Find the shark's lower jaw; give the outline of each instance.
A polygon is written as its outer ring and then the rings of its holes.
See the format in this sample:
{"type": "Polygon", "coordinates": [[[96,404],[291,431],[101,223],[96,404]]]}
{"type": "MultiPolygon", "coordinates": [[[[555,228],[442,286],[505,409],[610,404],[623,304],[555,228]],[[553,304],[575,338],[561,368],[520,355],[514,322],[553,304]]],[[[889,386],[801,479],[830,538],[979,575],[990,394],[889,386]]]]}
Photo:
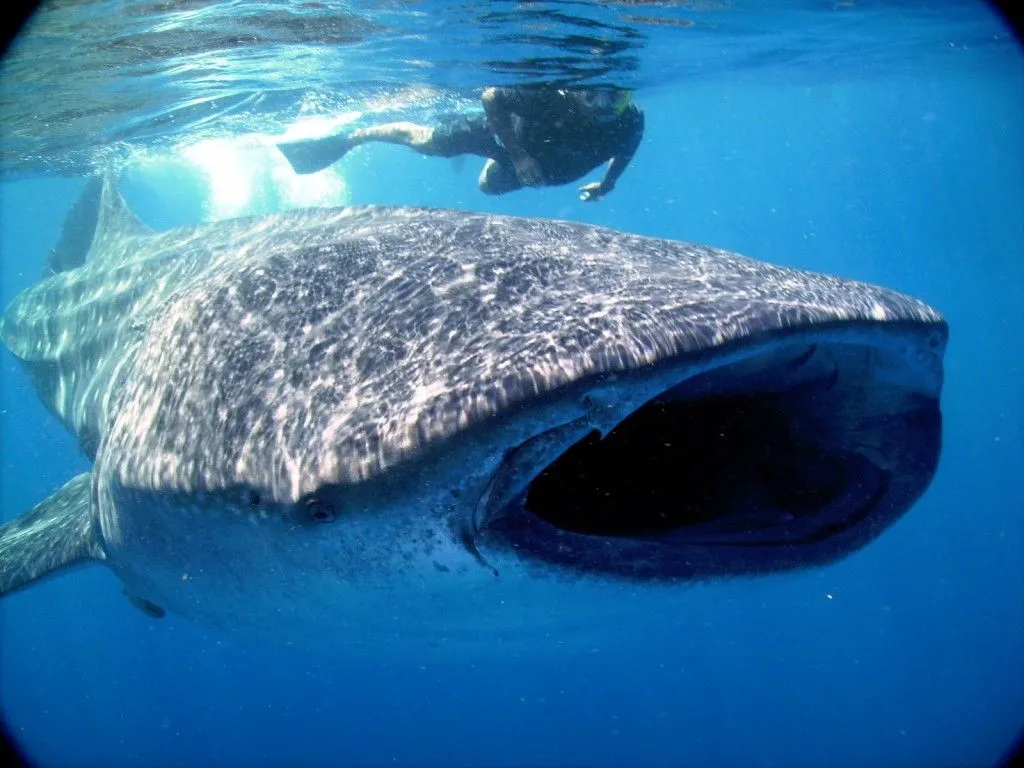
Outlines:
{"type": "Polygon", "coordinates": [[[765,347],[761,352],[705,369],[648,400],[603,437],[595,430],[567,445],[512,497],[492,504],[480,533],[493,546],[507,546],[521,558],[570,570],[642,579],[683,579],[781,571],[837,560],[868,542],[904,513],[926,489],[937,464],[942,437],[937,382],[929,382],[928,347],[944,345],[944,338],[901,339],[824,338],[810,343],[800,339],[765,347]]]}

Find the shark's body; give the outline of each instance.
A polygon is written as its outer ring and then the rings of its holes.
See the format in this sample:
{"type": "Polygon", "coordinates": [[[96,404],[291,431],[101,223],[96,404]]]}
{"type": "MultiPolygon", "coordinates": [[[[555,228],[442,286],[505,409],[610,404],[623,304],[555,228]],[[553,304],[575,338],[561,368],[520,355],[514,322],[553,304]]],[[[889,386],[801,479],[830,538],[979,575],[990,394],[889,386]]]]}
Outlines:
{"type": "Polygon", "coordinates": [[[94,469],[0,530],[0,595],[71,564],[102,560],[118,574],[133,602],[155,615],[166,609],[220,625],[295,633],[308,626],[386,631],[392,621],[432,636],[505,631],[550,619],[600,613],[573,589],[580,583],[671,583],[704,577],[767,572],[831,562],[864,544],[910,507],[931,481],[940,449],[939,399],[947,328],[934,309],[883,288],[772,266],[718,250],[570,223],[425,209],[369,208],[306,211],[155,233],[136,221],[110,183],[93,182],[77,204],[51,262],[54,273],[18,297],[2,319],[2,339],[33,379],[42,400],[78,438],[94,469]]]}

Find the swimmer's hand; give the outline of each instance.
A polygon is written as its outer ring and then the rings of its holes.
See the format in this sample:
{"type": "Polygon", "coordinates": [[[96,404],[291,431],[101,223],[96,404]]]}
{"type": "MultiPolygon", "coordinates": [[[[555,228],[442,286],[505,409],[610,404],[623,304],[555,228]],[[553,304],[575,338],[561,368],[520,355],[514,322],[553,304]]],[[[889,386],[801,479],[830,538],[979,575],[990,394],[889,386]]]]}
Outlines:
{"type": "Polygon", "coordinates": [[[593,182],[582,186],[579,190],[579,199],[584,202],[596,202],[605,196],[611,190],[604,187],[603,182],[593,182]]]}
{"type": "Polygon", "coordinates": [[[540,166],[535,159],[524,153],[518,155],[513,161],[516,174],[520,182],[525,186],[540,186],[543,182],[543,175],[540,166]]]}

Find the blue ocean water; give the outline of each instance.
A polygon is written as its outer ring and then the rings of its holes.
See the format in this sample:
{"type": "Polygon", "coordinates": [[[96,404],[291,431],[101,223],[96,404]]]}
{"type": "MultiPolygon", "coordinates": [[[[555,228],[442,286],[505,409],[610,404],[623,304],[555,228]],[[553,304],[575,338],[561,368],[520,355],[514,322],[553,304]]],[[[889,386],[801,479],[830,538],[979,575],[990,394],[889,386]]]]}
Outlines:
{"type": "MultiPolygon", "coordinates": [[[[940,468],[925,498],[875,543],[836,565],[800,573],[687,587],[660,609],[659,630],[636,648],[606,647],[598,637],[585,652],[509,658],[327,657],[214,631],[171,615],[157,622],[128,607],[115,576],[102,569],[79,570],[5,599],[0,609],[0,702],[9,730],[37,763],[56,766],[411,765],[966,766],[994,764],[1024,722],[1024,365],[1020,353],[1024,329],[1024,57],[983,4],[966,3],[834,5],[778,3],[774,13],[751,7],[655,11],[695,26],[652,25],[610,77],[632,85],[648,119],[643,145],[615,191],[597,205],[580,203],[572,186],[485,197],[474,186],[480,163],[424,158],[397,147],[365,146],[319,177],[294,177],[264,137],[389,116],[473,108],[473,87],[517,78],[511,66],[475,72],[450,60],[443,76],[395,61],[436,60],[477,33],[482,41],[471,63],[524,60],[523,51],[500,48],[502,18],[485,29],[478,18],[418,30],[385,3],[368,16],[415,37],[399,55],[387,36],[362,50],[363,67],[335,102],[256,109],[244,92],[290,78],[287,58],[256,57],[233,82],[232,67],[221,67],[219,83],[249,107],[162,127],[152,118],[158,104],[103,115],[125,175],[124,194],[143,219],[157,227],[312,204],[414,204],[571,219],[728,248],[759,259],[874,282],[920,297],[945,313],[951,328],[943,401],[945,436],[940,468]],[[700,36],[691,51],[677,43],[688,30],[700,36]]],[[[88,165],[74,139],[97,141],[91,127],[34,136],[23,113],[7,113],[20,144],[8,144],[0,196],[0,299],[4,305],[36,280],[88,165]]],[[[72,439],[41,406],[17,362],[5,351],[0,364],[0,507],[5,520],[27,509],[88,465],[72,439]]],[[[166,88],[186,82],[197,70],[165,68],[166,88]]],[[[527,80],[547,76],[537,57],[527,80]]],[[[29,92],[8,89],[23,104],[29,92]]]]}

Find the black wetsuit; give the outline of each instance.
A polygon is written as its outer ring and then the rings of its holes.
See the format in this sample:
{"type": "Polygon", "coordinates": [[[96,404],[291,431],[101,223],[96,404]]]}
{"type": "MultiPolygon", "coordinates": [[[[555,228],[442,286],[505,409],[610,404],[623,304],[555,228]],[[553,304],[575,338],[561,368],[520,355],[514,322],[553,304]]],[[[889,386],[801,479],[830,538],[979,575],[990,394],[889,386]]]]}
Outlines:
{"type": "MultiPolygon", "coordinates": [[[[628,162],[643,138],[644,116],[639,108],[631,104],[619,114],[610,113],[598,114],[580,107],[579,101],[567,92],[549,88],[499,88],[503,109],[511,114],[515,135],[521,149],[539,164],[546,185],[560,185],[574,181],[616,156],[628,162]]],[[[434,128],[432,142],[435,153],[444,156],[467,154],[491,158],[515,175],[512,158],[497,139],[486,115],[477,114],[454,119],[434,128]]]]}

